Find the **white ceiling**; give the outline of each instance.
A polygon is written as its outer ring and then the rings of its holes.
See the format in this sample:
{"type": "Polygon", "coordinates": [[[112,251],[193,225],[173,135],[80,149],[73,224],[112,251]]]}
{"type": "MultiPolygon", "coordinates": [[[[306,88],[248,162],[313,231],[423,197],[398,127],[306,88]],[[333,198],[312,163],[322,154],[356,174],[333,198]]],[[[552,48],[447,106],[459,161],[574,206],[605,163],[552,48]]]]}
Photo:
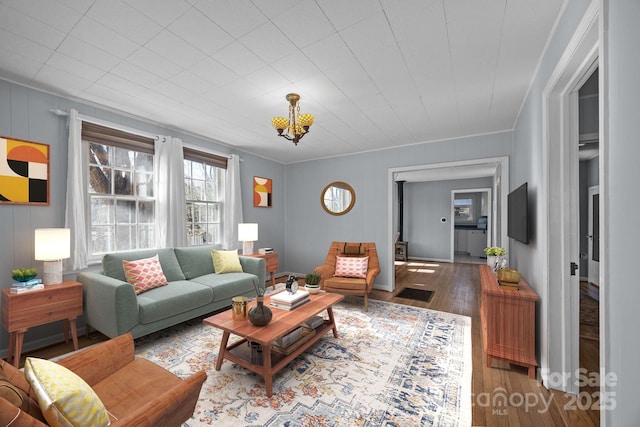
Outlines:
{"type": "Polygon", "coordinates": [[[103,0],[0,0],[0,78],[103,106],[208,138],[284,163],[512,129],[564,0],[103,0]],[[316,122],[298,146],[278,137],[270,122],[273,115],[286,116],[288,92],[301,94],[301,112],[315,114],[316,122]]]}

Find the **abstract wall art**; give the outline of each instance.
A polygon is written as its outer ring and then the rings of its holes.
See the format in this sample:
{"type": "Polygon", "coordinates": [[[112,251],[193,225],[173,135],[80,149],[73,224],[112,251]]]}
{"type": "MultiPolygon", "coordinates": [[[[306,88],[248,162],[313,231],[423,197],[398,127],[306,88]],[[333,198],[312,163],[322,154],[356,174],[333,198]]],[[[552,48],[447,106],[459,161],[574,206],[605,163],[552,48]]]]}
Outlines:
{"type": "Polygon", "coordinates": [[[272,179],[254,176],[253,183],[253,193],[254,207],[272,207],[272,179]]]}
{"type": "Polygon", "coordinates": [[[49,205],[49,175],[50,154],[49,145],[0,136],[0,204],[16,204],[49,205]]]}

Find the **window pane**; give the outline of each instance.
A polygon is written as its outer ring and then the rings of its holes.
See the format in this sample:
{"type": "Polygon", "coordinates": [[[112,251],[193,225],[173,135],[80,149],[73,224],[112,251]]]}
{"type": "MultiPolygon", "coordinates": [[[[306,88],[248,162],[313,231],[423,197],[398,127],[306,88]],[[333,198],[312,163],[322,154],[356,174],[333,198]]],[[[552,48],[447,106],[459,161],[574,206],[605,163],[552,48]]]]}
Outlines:
{"type": "Polygon", "coordinates": [[[110,199],[91,197],[91,222],[93,225],[97,225],[114,224],[114,201],[110,199]]]}
{"type": "Polygon", "coordinates": [[[138,240],[139,244],[138,244],[140,248],[149,248],[155,246],[154,227],[153,225],[140,225],[138,228],[138,240]]]}
{"type": "Polygon", "coordinates": [[[103,194],[111,194],[111,177],[112,169],[108,168],[104,168],[92,166],[89,169],[89,182],[88,189],[90,193],[103,194]]]}
{"type": "Polygon", "coordinates": [[[114,194],[121,195],[133,195],[132,188],[132,176],[130,172],[119,170],[115,171],[114,178],[114,194]]]}
{"type": "Polygon", "coordinates": [[[89,164],[96,165],[110,165],[109,158],[109,147],[105,145],[92,143],[89,146],[89,164]]]}
{"type": "Polygon", "coordinates": [[[200,180],[204,180],[205,178],[205,167],[203,163],[193,162],[192,163],[192,178],[200,180]]]}
{"type": "Polygon", "coordinates": [[[138,224],[153,224],[155,217],[155,201],[140,201],[138,204],[139,209],[138,216],[138,224]]]}
{"type": "Polygon", "coordinates": [[[220,222],[220,205],[218,204],[208,204],[207,215],[207,222],[212,223],[216,222],[220,222]]]}
{"type": "Polygon", "coordinates": [[[187,236],[189,245],[198,245],[215,243],[221,241],[221,211],[222,207],[220,197],[220,177],[223,177],[224,170],[202,162],[185,160],[185,193],[187,200],[185,213],[187,222],[187,236]]]}
{"type": "Polygon", "coordinates": [[[114,246],[113,241],[114,237],[112,231],[112,226],[93,226],[91,233],[91,244],[92,248],[91,252],[94,254],[102,254],[114,251],[114,246]]]}
{"type": "Polygon", "coordinates": [[[135,166],[136,170],[140,172],[144,172],[153,173],[153,156],[149,154],[136,152],[135,155],[135,166]]]}
{"type": "Polygon", "coordinates": [[[200,223],[201,222],[206,222],[207,214],[207,205],[203,203],[195,203],[194,206],[194,222],[200,223]]]}
{"type": "Polygon", "coordinates": [[[116,228],[116,251],[122,251],[131,250],[136,248],[136,238],[135,234],[136,226],[134,225],[130,226],[122,225],[118,225],[116,228]]]}
{"type": "Polygon", "coordinates": [[[132,169],[133,167],[134,152],[129,150],[117,147],[114,147],[114,166],[119,168],[132,169]]]}
{"type": "Polygon", "coordinates": [[[194,180],[192,182],[192,200],[197,200],[201,201],[205,200],[204,191],[204,181],[194,180]]]}
{"type": "Polygon", "coordinates": [[[153,197],[153,174],[145,173],[141,173],[137,172],[135,176],[136,176],[136,195],[143,197],[153,197]]]}
{"type": "Polygon", "coordinates": [[[116,204],[116,222],[119,224],[136,224],[136,202],[132,200],[118,200],[116,204]]]}
{"type": "Polygon", "coordinates": [[[188,160],[184,160],[183,162],[184,166],[184,173],[185,179],[192,178],[191,167],[192,162],[188,160]]]}

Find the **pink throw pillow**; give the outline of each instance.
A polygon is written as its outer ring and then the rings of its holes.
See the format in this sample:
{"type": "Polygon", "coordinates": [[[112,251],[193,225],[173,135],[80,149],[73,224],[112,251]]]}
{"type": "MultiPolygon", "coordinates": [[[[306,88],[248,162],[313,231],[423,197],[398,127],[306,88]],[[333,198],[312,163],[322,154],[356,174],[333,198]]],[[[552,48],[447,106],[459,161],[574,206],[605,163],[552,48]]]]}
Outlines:
{"type": "Polygon", "coordinates": [[[160,265],[158,255],[156,256],[149,258],[132,261],[123,260],[123,264],[125,275],[127,282],[134,286],[136,295],[158,287],[167,285],[168,283],[160,265]]]}
{"type": "Polygon", "coordinates": [[[337,257],[336,267],[334,275],[343,277],[366,278],[366,274],[368,269],[368,263],[369,257],[337,257]]]}

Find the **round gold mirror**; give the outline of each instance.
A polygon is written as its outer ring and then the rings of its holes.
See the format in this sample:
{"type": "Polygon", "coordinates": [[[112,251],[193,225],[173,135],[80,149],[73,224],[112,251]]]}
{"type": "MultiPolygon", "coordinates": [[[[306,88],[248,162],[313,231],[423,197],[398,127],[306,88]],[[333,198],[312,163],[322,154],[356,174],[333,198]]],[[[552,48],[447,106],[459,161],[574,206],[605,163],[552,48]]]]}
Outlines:
{"type": "Polygon", "coordinates": [[[344,182],[337,181],[329,184],[324,188],[321,194],[320,201],[323,208],[326,212],[332,215],[344,215],[352,209],[355,203],[355,191],[350,185],[344,182]]]}

